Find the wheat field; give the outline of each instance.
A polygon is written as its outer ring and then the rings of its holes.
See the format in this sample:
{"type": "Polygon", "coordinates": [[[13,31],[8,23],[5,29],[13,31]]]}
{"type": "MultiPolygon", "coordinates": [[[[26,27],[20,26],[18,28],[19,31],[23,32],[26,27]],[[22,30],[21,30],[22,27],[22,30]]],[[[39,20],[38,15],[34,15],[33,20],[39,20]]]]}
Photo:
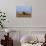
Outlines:
{"type": "Polygon", "coordinates": [[[19,12],[21,13],[17,12],[16,13],[16,17],[32,17],[32,14],[31,13],[19,12]]]}

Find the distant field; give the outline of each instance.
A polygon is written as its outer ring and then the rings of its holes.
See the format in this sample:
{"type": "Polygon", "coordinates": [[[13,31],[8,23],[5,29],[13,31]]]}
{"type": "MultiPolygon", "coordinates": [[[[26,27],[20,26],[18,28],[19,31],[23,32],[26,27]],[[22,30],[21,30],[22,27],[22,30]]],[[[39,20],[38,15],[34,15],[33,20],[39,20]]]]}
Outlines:
{"type": "Polygon", "coordinates": [[[18,13],[17,11],[16,16],[17,17],[32,17],[32,14],[30,13],[31,14],[27,13],[18,13]]]}

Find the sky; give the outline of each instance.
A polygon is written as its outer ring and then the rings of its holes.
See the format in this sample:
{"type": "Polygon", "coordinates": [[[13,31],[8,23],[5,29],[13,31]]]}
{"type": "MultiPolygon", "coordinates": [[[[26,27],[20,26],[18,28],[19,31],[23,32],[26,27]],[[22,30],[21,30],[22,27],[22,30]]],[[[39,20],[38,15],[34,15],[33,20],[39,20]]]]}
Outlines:
{"type": "Polygon", "coordinates": [[[16,6],[16,11],[19,12],[25,11],[26,12],[30,12],[31,14],[32,10],[32,7],[30,6],[16,6]]]}

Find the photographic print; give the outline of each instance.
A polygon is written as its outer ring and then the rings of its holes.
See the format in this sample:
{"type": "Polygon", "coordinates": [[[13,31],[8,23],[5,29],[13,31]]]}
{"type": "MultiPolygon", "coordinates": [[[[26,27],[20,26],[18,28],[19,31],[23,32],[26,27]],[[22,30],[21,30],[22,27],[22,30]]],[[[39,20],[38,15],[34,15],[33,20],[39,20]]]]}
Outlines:
{"type": "Polygon", "coordinates": [[[32,17],[32,6],[16,6],[16,17],[32,17]]]}

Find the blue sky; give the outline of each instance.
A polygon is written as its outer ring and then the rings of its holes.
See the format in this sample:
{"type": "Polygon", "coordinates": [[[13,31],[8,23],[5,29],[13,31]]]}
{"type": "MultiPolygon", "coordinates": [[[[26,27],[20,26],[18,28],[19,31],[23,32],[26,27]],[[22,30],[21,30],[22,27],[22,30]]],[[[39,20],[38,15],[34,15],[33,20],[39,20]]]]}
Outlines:
{"type": "Polygon", "coordinates": [[[30,6],[16,6],[16,11],[19,12],[25,11],[26,12],[32,12],[32,7],[30,6]]]}

